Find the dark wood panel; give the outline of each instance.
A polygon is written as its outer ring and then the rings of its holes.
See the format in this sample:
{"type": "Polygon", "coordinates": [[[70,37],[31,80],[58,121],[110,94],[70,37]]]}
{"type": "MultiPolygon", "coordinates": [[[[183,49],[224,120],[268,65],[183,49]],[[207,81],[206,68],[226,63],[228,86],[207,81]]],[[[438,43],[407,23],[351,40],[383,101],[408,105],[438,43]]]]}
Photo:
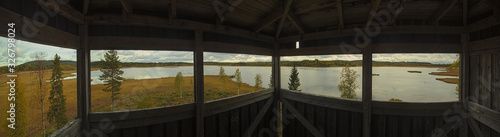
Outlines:
{"type": "Polygon", "coordinates": [[[139,137],[144,137],[142,136],[146,137],[144,136],[150,136],[150,134],[149,127],[147,126],[141,126],[143,127],[138,127],[137,129],[137,133],[139,137]]]}
{"type": "Polygon", "coordinates": [[[163,137],[165,136],[164,132],[165,130],[163,129],[165,129],[164,125],[166,124],[158,124],[156,125],[151,125],[151,137],[163,137]]]}
{"type": "Polygon", "coordinates": [[[326,120],[325,124],[326,128],[326,134],[324,134],[328,137],[335,137],[337,132],[337,111],[338,110],[334,109],[327,108],[326,111],[326,120]]]}
{"type": "MultiPolygon", "coordinates": [[[[350,112],[350,120],[351,124],[350,129],[349,129],[351,133],[351,137],[361,137],[363,132],[363,115],[362,113],[354,112],[350,112]]],[[[343,126],[340,122],[339,125],[339,126],[343,126]]]]}
{"type": "MultiPolygon", "coordinates": [[[[303,137],[307,134],[305,133],[308,132],[306,128],[297,120],[296,123],[297,123],[295,129],[296,129],[295,134],[298,137],[303,137]]],[[[300,102],[296,102],[296,105],[295,103],[296,108],[299,112],[300,114],[304,115],[304,111],[305,111],[304,107],[304,103],[300,102]]]]}
{"type": "Polygon", "coordinates": [[[205,132],[205,136],[208,137],[217,137],[217,115],[212,115],[204,118],[205,120],[205,130],[204,130],[205,132]]]}
{"type": "Polygon", "coordinates": [[[493,53],[492,70],[492,95],[491,99],[492,103],[492,109],[498,112],[500,112],[500,53],[495,53],[494,55],[493,53]]]}
{"type": "Polygon", "coordinates": [[[249,106],[245,106],[240,108],[240,122],[241,126],[240,127],[241,135],[242,137],[244,133],[248,128],[249,127],[251,120],[250,122],[249,113],[249,106]]]}
{"type": "Polygon", "coordinates": [[[197,128],[194,128],[196,124],[194,118],[190,119],[182,120],[181,123],[181,135],[179,136],[186,137],[194,137],[196,132],[195,133],[196,129],[197,128]]]}
{"type": "Polygon", "coordinates": [[[399,137],[398,133],[399,128],[398,123],[399,120],[398,116],[387,116],[387,126],[388,124],[386,131],[387,129],[386,133],[387,137],[399,137]]]}
{"type": "Polygon", "coordinates": [[[399,130],[400,132],[400,136],[410,137],[411,135],[411,117],[405,116],[400,116],[400,120],[399,124],[400,128],[399,130]]]}
{"type": "Polygon", "coordinates": [[[218,115],[218,121],[219,119],[218,123],[219,137],[229,137],[229,129],[230,131],[229,124],[229,120],[228,113],[231,113],[229,112],[223,112],[218,115]]]}
{"type": "Polygon", "coordinates": [[[343,110],[359,112],[362,112],[362,104],[360,101],[348,100],[332,97],[326,97],[314,95],[298,93],[293,91],[282,89],[280,93],[284,98],[297,101],[304,102],[304,103],[316,105],[328,108],[338,109],[343,110]]]}
{"type": "Polygon", "coordinates": [[[338,137],[348,137],[349,135],[349,127],[350,123],[349,112],[347,111],[342,110],[338,110],[337,112],[338,116],[338,123],[344,123],[342,124],[338,124],[338,137]]]}
{"type": "MultiPolygon", "coordinates": [[[[311,124],[313,124],[314,126],[315,122],[314,118],[315,114],[315,106],[313,105],[306,104],[304,105],[305,107],[305,115],[304,115],[311,124]]],[[[306,129],[306,136],[309,137],[313,137],[313,135],[310,131],[306,129]]]]}
{"type": "Polygon", "coordinates": [[[135,128],[127,128],[123,129],[123,137],[137,137],[138,133],[137,135],[137,128],[133,127],[135,128]]]}
{"type": "Polygon", "coordinates": [[[423,137],[424,130],[423,129],[422,123],[423,121],[423,117],[411,117],[413,118],[412,127],[412,137],[423,137]]]}
{"type": "MultiPolygon", "coordinates": [[[[326,112],[326,111],[324,107],[319,106],[315,106],[315,122],[314,122],[316,127],[321,133],[321,134],[325,135],[326,131],[325,133],[325,128],[326,122],[325,124],[326,118],[325,116],[326,112]]],[[[336,123],[327,123],[330,124],[338,124],[336,123]]]]}
{"type": "MultiPolygon", "coordinates": [[[[230,111],[230,134],[232,137],[236,136],[240,136],[240,126],[239,108],[235,109],[234,109],[230,111]]],[[[241,132],[245,132],[246,131],[241,131],[241,132]]]]}
{"type": "Polygon", "coordinates": [[[177,121],[173,122],[166,123],[166,137],[178,137],[179,135],[179,122],[177,121]]]}

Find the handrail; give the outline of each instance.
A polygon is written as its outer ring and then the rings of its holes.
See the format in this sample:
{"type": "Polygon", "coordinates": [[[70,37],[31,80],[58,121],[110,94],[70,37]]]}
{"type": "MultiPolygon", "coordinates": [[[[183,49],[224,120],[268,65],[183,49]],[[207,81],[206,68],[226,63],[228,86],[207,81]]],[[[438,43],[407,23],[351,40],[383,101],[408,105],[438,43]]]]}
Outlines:
{"type": "MultiPolygon", "coordinates": [[[[455,109],[460,109],[453,107],[458,105],[462,103],[457,101],[453,102],[431,102],[427,103],[407,102],[396,102],[376,101],[372,101],[372,114],[389,115],[416,116],[441,116],[446,113],[447,114],[454,114],[456,113],[455,109]]],[[[336,97],[329,97],[309,94],[292,91],[284,89],[281,89],[280,94],[283,98],[305,103],[330,108],[351,111],[358,112],[362,112],[363,107],[361,101],[343,99],[336,97]]]]}
{"type": "MultiPolygon", "coordinates": [[[[112,122],[116,128],[125,128],[142,126],[165,123],[168,122],[181,120],[195,117],[195,102],[186,104],[164,107],[143,109],[137,110],[122,111],[108,112],[93,112],[89,114],[89,120],[92,126],[99,126],[99,122],[112,122]]],[[[216,114],[233,109],[237,108],[257,102],[268,98],[272,96],[273,89],[266,89],[262,90],[253,92],[230,97],[207,102],[205,102],[205,116],[216,114]]]]}

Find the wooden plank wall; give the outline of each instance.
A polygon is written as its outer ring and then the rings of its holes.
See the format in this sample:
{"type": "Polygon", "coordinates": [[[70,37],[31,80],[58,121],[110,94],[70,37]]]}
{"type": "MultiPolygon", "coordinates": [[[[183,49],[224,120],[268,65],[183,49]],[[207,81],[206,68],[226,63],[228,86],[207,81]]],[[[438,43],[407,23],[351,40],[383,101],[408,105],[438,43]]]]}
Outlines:
{"type": "MultiPolygon", "coordinates": [[[[500,112],[500,52],[483,52],[471,55],[471,62],[470,71],[471,75],[470,88],[470,101],[480,104],[480,105],[498,112],[500,112]]],[[[480,122],[477,122],[480,129],[482,133],[485,137],[500,137],[500,133],[492,129],[488,126],[480,122]]]]}
{"type": "MultiPolygon", "coordinates": [[[[256,117],[258,113],[264,105],[267,100],[262,100],[257,102],[238,108],[208,116],[205,116],[205,137],[235,137],[242,136],[256,117]]],[[[195,124],[195,117],[187,119],[154,125],[152,125],[120,129],[116,129],[111,132],[105,134],[111,137],[194,137],[196,132],[195,124]]],[[[268,111],[260,123],[255,130],[252,136],[258,136],[259,131],[266,136],[266,130],[272,131],[269,123],[274,115],[273,111],[268,111]]]]}
{"type": "MultiPolygon", "coordinates": [[[[329,108],[310,104],[288,99],[290,100],[286,100],[291,103],[300,113],[302,115],[312,123],[321,133],[327,137],[362,137],[362,113],[329,108]]],[[[313,135],[295,118],[289,119],[288,123],[283,123],[283,137],[313,137],[313,135]]],[[[289,112],[283,113],[283,118],[293,117],[291,112],[287,111],[289,112]]]]}

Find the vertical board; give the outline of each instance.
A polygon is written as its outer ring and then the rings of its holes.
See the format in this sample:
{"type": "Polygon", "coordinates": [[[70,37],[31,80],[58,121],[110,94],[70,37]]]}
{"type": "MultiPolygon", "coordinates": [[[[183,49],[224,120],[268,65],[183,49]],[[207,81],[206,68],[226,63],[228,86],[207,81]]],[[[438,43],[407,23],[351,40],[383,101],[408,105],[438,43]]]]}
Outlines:
{"type": "Polygon", "coordinates": [[[327,108],[326,111],[326,135],[324,136],[329,137],[335,137],[337,132],[337,124],[338,126],[337,119],[337,111],[335,109],[327,108]]]}
{"type": "Polygon", "coordinates": [[[469,89],[470,95],[472,100],[470,101],[477,103],[478,103],[479,91],[479,81],[478,76],[480,76],[479,71],[479,65],[480,59],[478,55],[472,55],[470,59],[470,91],[469,89]]]}
{"type": "Polygon", "coordinates": [[[141,126],[143,127],[138,127],[138,128],[137,132],[139,137],[143,137],[150,136],[149,127],[147,126],[141,126]]]}
{"type": "MultiPolygon", "coordinates": [[[[491,108],[491,54],[483,54],[481,55],[480,68],[480,98],[479,96],[480,101],[479,103],[483,106],[489,108],[491,108]]],[[[490,129],[487,125],[481,124],[480,128],[482,129],[483,134],[485,137],[489,137],[490,135],[490,129]]]]}
{"type": "MultiPolygon", "coordinates": [[[[294,122],[296,121],[296,119],[293,114],[293,113],[288,110],[284,105],[282,105],[283,123],[283,136],[286,137],[295,137],[295,126],[299,123],[294,122]]],[[[288,100],[291,105],[294,106],[295,106],[295,101],[291,100],[288,100]]]]}
{"type": "Polygon", "coordinates": [[[372,115],[372,126],[373,130],[371,130],[372,133],[372,137],[386,137],[386,116],[384,115],[372,115]]]}
{"type": "Polygon", "coordinates": [[[159,124],[155,125],[152,125],[151,128],[151,137],[163,137],[165,136],[164,133],[165,130],[163,129],[165,128],[164,125],[165,124],[159,124]]]}
{"type": "Polygon", "coordinates": [[[124,129],[123,130],[123,137],[137,137],[137,128],[126,128],[124,129]]]}
{"type": "Polygon", "coordinates": [[[409,137],[411,136],[411,119],[412,121],[411,117],[407,116],[400,116],[399,119],[400,117],[399,128],[400,126],[399,132],[400,136],[409,137]]]}
{"type": "Polygon", "coordinates": [[[363,128],[363,115],[362,113],[354,112],[348,112],[351,113],[351,117],[350,119],[351,124],[350,129],[351,133],[351,137],[360,137],[362,136],[363,128]]]}
{"type": "Polygon", "coordinates": [[[166,137],[178,137],[179,135],[179,121],[172,121],[174,122],[170,122],[166,123],[166,137]]]}
{"type": "Polygon", "coordinates": [[[424,137],[430,137],[432,132],[434,129],[434,118],[432,117],[427,116],[429,117],[424,117],[423,120],[423,133],[424,137]]]}
{"type": "Polygon", "coordinates": [[[239,136],[240,134],[240,130],[239,126],[240,128],[239,117],[239,109],[234,109],[230,111],[230,136],[232,137],[239,136]]]}
{"type": "Polygon", "coordinates": [[[387,126],[386,133],[387,137],[399,137],[398,134],[399,127],[398,124],[398,116],[394,116],[390,115],[391,116],[387,116],[387,126]]]}
{"type": "MultiPolygon", "coordinates": [[[[316,106],[315,107],[315,111],[316,109],[315,116],[315,125],[317,129],[321,132],[321,134],[325,135],[325,122],[326,120],[325,115],[326,111],[325,113],[325,109],[324,107],[316,106]]],[[[333,124],[335,124],[334,122],[333,124]]]]}
{"type": "Polygon", "coordinates": [[[349,135],[349,124],[350,126],[349,112],[347,111],[341,110],[337,110],[338,118],[338,125],[337,123],[338,129],[338,137],[348,137],[349,135]]]}
{"type": "MultiPolygon", "coordinates": [[[[306,119],[313,125],[315,125],[314,117],[315,113],[314,115],[315,111],[315,106],[313,105],[308,104],[304,103],[305,109],[306,109],[305,114],[306,119]]],[[[306,136],[309,137],[313,137],[313,135],[306,127],[306,136]]]]}
{"type": "Polygon", "coordinates": [[[244,136],[243,135],[247,130],[248,128],[250,123],[249,122],[250,118],[249,117],[249,106],[245,106],[240,108],[240,122],[241,126],[239,127],[241,127],[240,131],[240,136],[244,136]]]}
{"type": "Polygon", "coordinates": [[[223,112],[218,115],[219,116],[218,121],[219,119],[218,125],[219,123],[218,131],[219,129],[219,137],[229,137],[229,120],[228,113],[230,112],[223,112]]]}
{"type": "Polygon", "coordinates": [[[195,123],[195,119],[193,118],[189,119],[186,119],[181,121],[181,135],[179,136],[186,137],[194,137],[196,134],[196,128],[194,128],[196,124],[195,123]]]}
{"type": "Polygon", "coordinates": [[[412,128],[412,137],[423,137],[423,131],[424,131],[422,126],[423,118],[421,117],[413,117],[412,128]]]}
{"type": "MultiPolygon", "coordinates": [[[[305,132],[306,130],[304,126],[297,120],[296,119],[295,136],[299,137],[303,137],[305,136],[305,132]]],[[[302,102],[298,102],[297,100],[296,104],[296,108],[302,116],[304,113],[304,104],[302,102]]]]}
{"type": "Polygon", "coordinates": [[[112,131],[109,135],[109,137],[121,137],[122,136],[121,132],[122,134],[122,129],[116,129],[112,131]]]}
{"type": "Polygon", "coordinates": [[[204,118],[205,125],[204,123],[205,129],[205,137],[216,137],[217,135],[217,115],[212,115],[210,116],[204,118]]]}
{"type": "Polygon", "coordinates": [[[492,69],[492,95],[491,99],[492,103],[492,109],[498,112],[500,112],[500,53],[495,53],[497,54],[493,54],[492,69]]]}

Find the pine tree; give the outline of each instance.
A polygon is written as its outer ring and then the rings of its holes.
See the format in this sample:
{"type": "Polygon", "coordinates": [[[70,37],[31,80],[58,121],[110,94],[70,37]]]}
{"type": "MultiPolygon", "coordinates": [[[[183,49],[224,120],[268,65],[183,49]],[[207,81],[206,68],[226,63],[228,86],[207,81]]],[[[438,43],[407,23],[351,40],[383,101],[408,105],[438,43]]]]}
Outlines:
{"type": "Polygon", "coordinates": [[[256,90],[260,90],[262,87],[262,82],[263,84],[262,79],[260,74],[256,74],[255,81],[255,86],[254,86],[256,90]]]}
{"type": "Polygon", "coordinates": [[[240,88],[242,84],[241,72],[239,70],[239,68],[238,68],[235,73],[235,77],[238,89],[237,92],[238,90],[238,96],[240,93],[240,88]]]}
{"type": "Polygon", "coordinates": [[[225,71],[223,67],[220,67],[219,76],[221,85],[220,86],[220,92],[222,92],[223,82],[224,84],[225,80],[226,75],[225,71]]]}
{"type": "Polygon", "coordinates": [[[182,98],[182,87],[183,77],[182,72],[178,72],[175,79],[174,86],[179,93],[180,93],[180,97],[182,98]]]}
{"type": "Polygon", "coordinates": [[[51,88],[50,93],[48,100],[49,99],[50,106],[48,114],[48,120],[56,123],[57,128],[60,128],[64,126],[68,120],[66,116],[66,98],[63,92],[62,74],[63,75],[60,65],[60,58],[61,57],[56,54],[54,57],[52,72],[52,75],[50,80],[51,84],[51,88]]]}
{"type": "Polygon", "coordinates": [[[289,79],[290,83],[288,83],[289,87],[288,85],[289,90],[294,90],[301,91],[299,90],[298,89],[301,84],[300,85],[300,80],[298,76],[299,74],[298,70],[297,70],[295,65],[294,65],[291,71],[291,73],[289,79]]]}
{"type": "Polygon", "coordinates": [[[338,86],[339,91],[340,89],[341,94],[341,98],[355,99],[356,98],[356,94],[355,91],[358,87],[358,85],[356,81],[357,77],[359,77],[359,76],[355,70],[351,69],[350,68],[348,64],[346,67],[342,69],[340,80],[341,78],[341,80],[338,86]]]}
{"type": "Polygon", "coordinates": [[[105,92],[111,92],[112,107],[112,111],[114,111],[114,100],[119,98],[117,96],[119,93],[121,84],[121,80],[124,78],[120,76],[124,73],[122,72],[124,71],[120,70],[121,66],[117,53],[115,50],[111,50],[104,54],[104,60],[101,59],[102,63],[101,66],[100,64],[102,75],[98,78],[101,80],[105,82],[106,87],[102,90],[105,92]]]}

